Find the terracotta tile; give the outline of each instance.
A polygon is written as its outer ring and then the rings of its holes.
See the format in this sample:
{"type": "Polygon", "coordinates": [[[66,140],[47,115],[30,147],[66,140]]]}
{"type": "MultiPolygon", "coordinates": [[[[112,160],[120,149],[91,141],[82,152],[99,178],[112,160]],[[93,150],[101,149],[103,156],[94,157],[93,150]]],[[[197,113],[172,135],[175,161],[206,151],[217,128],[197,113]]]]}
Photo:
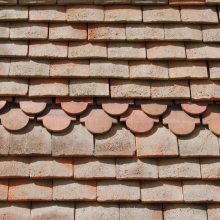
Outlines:
{"type": "Polygon", "coordinates": [[[12,6],[14,7],[8,6],[0,6],[0,20],[7,20],[11,21],[26,20],[28,19],[28,7],[22,6],[12,6]]]}

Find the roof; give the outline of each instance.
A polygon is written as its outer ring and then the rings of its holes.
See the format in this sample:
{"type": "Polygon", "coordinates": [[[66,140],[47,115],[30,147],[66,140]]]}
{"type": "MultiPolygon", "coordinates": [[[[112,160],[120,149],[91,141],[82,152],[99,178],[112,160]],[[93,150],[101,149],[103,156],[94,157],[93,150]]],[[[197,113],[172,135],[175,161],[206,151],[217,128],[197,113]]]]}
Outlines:
{"type": "Polygon", "coordinates": [[[17,0],[0,0],[0,220],[123,220],[216,220],[220,219],[220,49],[220,0],[17,0]]]}

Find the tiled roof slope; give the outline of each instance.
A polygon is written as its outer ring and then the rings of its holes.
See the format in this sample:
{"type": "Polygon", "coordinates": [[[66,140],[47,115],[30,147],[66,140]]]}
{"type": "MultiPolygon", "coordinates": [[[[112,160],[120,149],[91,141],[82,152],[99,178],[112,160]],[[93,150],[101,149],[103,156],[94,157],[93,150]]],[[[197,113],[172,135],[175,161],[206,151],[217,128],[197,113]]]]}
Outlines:
{"type": "Polygon", "coordinates": [[[17,0],[0,0],[0,220],[189,220],[220,220],[220,58],[220,0],[17,0]]]}

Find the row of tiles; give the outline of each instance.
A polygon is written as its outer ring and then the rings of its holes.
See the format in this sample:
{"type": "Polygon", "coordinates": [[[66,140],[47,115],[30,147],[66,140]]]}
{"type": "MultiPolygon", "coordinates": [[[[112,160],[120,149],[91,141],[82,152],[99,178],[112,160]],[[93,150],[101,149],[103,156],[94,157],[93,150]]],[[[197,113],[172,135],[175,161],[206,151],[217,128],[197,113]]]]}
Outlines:
{"type": "Polygon", "coordinates": [[[190,7],[185,7],[177,8],[179,7],[161,6],[153,6],[143,7],[123,5],[100,6],[90,5],[77,5],[75,6],[35,6],[31,7],[19,6],[15,7],[9,6],[1,6],[0,15],[0,20],[4,20],[11,21],[15,20],[18,21],[27,20],[36,22],[54,22],[52,21],[61,22],[67,21],[70,22],[139,22],[154,23],[175,22],[198,23],[211,23],[215,24],[219,23],[218,14],[220,10],[215,7],[202,6],[190,7]]]}
{"type": "Polygon", "coordinates": [[[192,5],[215,4],[219,4],[220,0],[39,0],[1,0],[0,5],[14,5],[18,4],[23,5],[53,5],[57,4],[59,5],[80,4],[95,4],[100,5],[105,4],[103,5],[112,4],[120,4],[149,5],[159,5],[163,4],[178,5],[192,5]]]}
{"type": "Polygon", "coordinates": [[[107,180],[91,181],[93,180],[80,180],[80,181],[69,179],[40,180],[20,179],[15,180],[1,180],[0,185],[1,192],[0,197],[0,201],[77,201],[87,201],[110,202],[119,202],[140,201],[144,203],[168,203],[166,202],[177,203],[183,202],[190,203],[205,203],[209,202],[220,203],[220,186],[219,181],[186,180],[182,181],[129,181],[107,180]]]}
{"type": "Polygon", "coordinates": [[[45,40],[49,39],[51,41],[88,41],[159,41],[200,41],[213,43],[216,42],[220,42],[220,25],[202,25],[176,24],[105,24],[101,23],[87,24],[81,24],[59,23],[25,23],[21,22],[15,23],[2,22],[0,25],[0,39],[23,40],[45,40]]]}
{"type": "Polygon", "coordinates": [[[44,203],[44,202],[39,203],[35,202],[31,204],[29,203],[0,203],[0,220],[5,218],[11,220],[46,220],[98,220],[141,220],[145,219],[150,220],[184,220],[188,219],[195,220],[218,220],[220,217],[220,206],[217,204],[202,205],[194,204],[164,204],[163,206],[159,204],[124,203],[119,204],[115,203],[88,203],[88,202],[72,204],[64,202],[61,203],[57,202],[44,203]]]}
{"type": "Polygon", "coordinates": [[[172,62],[160,61],[114,61],[98,59],[90,60],[47,60],[25,59],[15,59],[0,59],[0,77],[20,77],[24,78],[53,77],[60,78],[58,77],[71,78],[119,78],[142,79],[160,80],[158,79],[205,79],[210,78],[214,80],[220,80],[220,62],[207,62],[192,61],[194,62],[186,61],[170,61],[172,62]]]}
{"type": "Polygon", "coordinates": [[[202,101],[206,100],[219,100],[220,92],[220,80],[199,79],[197,80],[193,79],[189,81],[185,80],[150,80],[152,81],[136,79],[132,80],[128,79],[93,79],[95,78],[84,79],[78,78],[69,80],[67,79],[54,79],[50,78],[44,79],[36,78],[38,79],[29,79],[0,78],[0,96],[11,96],[36,97],[70,97],[75,98],[98,97],[103,97],[117,99],[130,99],[134,98],[138,99],[167,100],[171,99],[178,100],[189,100],[189,99],[202,101]]]}
{"type": "Polygon", "coordinates": [[[38,41],[6,41],[0,41],[0,57],[19,57],[23,58],[27,57],[33,58],[62,59],[68,58],[71,59],[98,59],[121,60],[187,60],[220,60],[220,44],[194,43],[172,42],[151,42],[147,43],[139,42],[91,42],[86,41],[80,42],[60,42],[38,41]]]}
{"type": "Polygon", "coordinates": [[[105,179],[132,180],[134,179],[139,180],[155,180],[174,179],[172,180],[191,179],[220,180],[220,159],[218,158],[189,159],[181,158],[149,159],[127,158],[97,158],[93,157],[85,158],[63,158],[41,157],[34,157],[30,158],[24,157],[0,157],[0,178],[8,179],[11,178],[20,178],[43,179],[69,178],[78,180],[105,179]]]}
{"type": "Polygon", "coordinates": [[[186,102],[181,104],[182,110],[179,105],[167,107],[173,103],[169,102],[155,102],[142,100],[137,103],[141,107],[134,106],[133,102],[128,100],[126,101],[120,100],[116,101],[110,100],[105,100],[101,103],[98,103],[103,107],[93,106],[89,107],[89,105],[93,105],[92,100],[85,100],[57,99],[57,103],[62,106],[51,104],[47,106],[47,102],[43,99],[26,99],[18,98],[17,101],[20,106],[20,108],[9,105],[5,107],[7,100],[1,100],[1,108],[2,110],[0,114],[1,124],[7,129],[11,131],[18,131],[24,129],[28,124],[30,120],[42,121],[43,126],[51,132],[60,132],[64,131],[70,127],[71,123],[77,121],[76,115],[80,116],[80,122],[85,124],[85,126],[92,134],[103,134],[109,131],[114,124],[119,124],[119,122],[125,122],[127,128],[134,133],[141,134],[149,132],[159,123],[167,126],[175,134],[180,136],[189,135],[195,130],[196,126],[201,124],[208,125],[209,129],[216,135],[220,135],[220,130],[218,125],[220,118],[220,109],[219,105],[211,105],[207,108],[208,105],[204,103],[196,103],[186,102]],[[34,116],[40,113],[42,114],[36,116],[36,119],[34,116]]]}
{"type": "Polygon", "coordinates": [[[174,157],[192,157],[196,158],[201,157],[220,157],[220,149],[219,138],[209,130],[203,127],[198,127],[192,134],[182,137],[176,137],[168,128],[160,126],[156,126],[147,134],[134,136],[129,130],[120,125],[113,126],[111,130],[105,134],[93,136],[83,125],[79,124],[72,126],[65,131],[51,134],[43,127],[35,123],[30,123],[27,127],[21,131],[13,132],[9,132],[2,126],[0,126],[0,136],[1,140],[0,147],[0,155],[5,156],[9,155],[24,156],[30,156],[37,155],[59,157],[93,156],[100,157],[132,157],[135,155],[140,158],[174,157]]]}

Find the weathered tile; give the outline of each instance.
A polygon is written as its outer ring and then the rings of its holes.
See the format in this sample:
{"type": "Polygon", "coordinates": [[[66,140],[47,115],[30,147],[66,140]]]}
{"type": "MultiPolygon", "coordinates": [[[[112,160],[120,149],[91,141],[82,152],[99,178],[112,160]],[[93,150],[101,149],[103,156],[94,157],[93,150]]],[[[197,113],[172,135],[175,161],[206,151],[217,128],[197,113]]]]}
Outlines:
{"type": "Polygon", "coordinates": [[[16,40],[34,39],[38,40],[47,39],[48,37],[48,25],[43,23],[26,23],[20,22],[18,23],[14,22],[16,23],[12,23],[10,27],[10,39],[16,40]]]}
{"type": "Polygon", "coordinates": [[[73,177],[73,168],[72,159],[66,158],[64,158],[54,159],[50,157],[45,157],[41,158],[35,157],[37,158],[31,158],[30,169],[30,177],[33,178],[62,178],[73,177]]]}
{"type": "Polygon", "coordinates": [[[119,125],[112,127],[112,128],[108,133],[101,135],[99,135],[95,136],[95,155],[98,156],[133,156],[136,150],[135,143],[135,138],[133,134],[131,132],[120,125],[119,125]]]}
{"type": "Polygon", "coordinates": [[[22,6],[0,6],[0,20],[16,21],[21,20],[27,20],[28,18],[28,7],[22,6]]]}
{"type": "Polygon", "coordinates": [[[103,24],[99,23],[101,24],[89,24],[88,27],[88,40],[93,41],[105,41],[124,40],[126,39],[125,26],[124,24],[103,24]]]}
{"type": "Polygon", "coordinates": [[[101,159],[93,158],[83,158],[81,159],[75,159],[74,162],[74,178],[77,179],[114,179],[116,175],[115,172],[115,160],[112,158],[105,158],[101,159]]]}
{"type": "Polygon", "coordinates": [[[127,179],[157,179],[158,177],[158,172],[157,161],[152,159],[148,159],[124,158],[118,158],[116,161],[116,175],[117,179],[122,179],[126,180],[127,179]]]}
{"type": "Polygon", "coordinates": [[[106,78],[129,78],[129,66],[127,61],[118,61],[100,60],[92,60],[91,59],[90,64],[89,76],[93,77],[106,78]]]}
{"type": "Polygon", "coordinates": [[[73,200],[86,201],[91,201],[96,200],[96,183],[93,181],[79,181],[67,180],[61,179],[63,180],[54,180],[53,183],[53,200],[62,201],[69,201],[73,200]]]}
{"type": "Polygon", "coordinates": [[[166,204],[164,207],[164,220],[170,220],[178,218],[178,220],[184,220],[188,219],[195,220],[207,220],[207,215],[205,207],[203,205],[185,204],[166,204]]]}
{"type": "Polygon", "coordinates": [[[218,182],[210,181],[211,182],[205,181],[194,181],[190,180],[192,181],[184,181],[183,183],[183,187],[184,201],[187,202],[219,202],[220,200],[220,185],[218,182]]]}
{"type": "Polygon", "coordinates": [[[129,62],[130,66],[130,78],[139,79],[168,79],[168,63],[164,62],[156,61],[131,61],[129,62]]]}
{"type": "Polygon", "coordinates": [[[0,57],[23,57],[27,56],[28,52],[28,42],[26,41],[1,41],[0,44],[0,57]]]}
{"type": "Polygon", "coordinates": [[[28,89],[28,82],[27,80],[19,79],[15,79],[1,78],[0,81],[1,86],[0,87],[0,95],[9,95],[22,96],[27,95],[28,89]]]}
{"type": "Polygon", "coordinates": [[[127,40],[132,41],[147,41],[164,40],[164,29],[163,25],[159,24],[127,24],[126,27],[126,32],[127,40]]]}
{"type": "Polygon", "coordinates": [[[78,203],[76,206],[75,215],[75,219],[78,220],[104,220],[102,219],[109,220],[119,220],[119,208],[117,204],[105,203],[78,203]]]}
{"type": "Polygon", "coordinates": [[[34,41],[30,43],[29,48],[29,55],[30,57],[39,58],[66,58],[67,56],[68,49],[67,42],[51,42],[43,41],[45,42],[39,41],[34,41]]]}
{"type": "Polygon", "coordinates": [[[89,156],[93,155],[94,147],[93,139],[93,135],[83,126],[80,124],[75,124],[74,128],[70,126],[71,127],[66,130],[67,131],[59,132],[59,134],[53,134],[52,137],[52,155],[55,156],[89,156]]]}
{"type": "Polygon", "coordinates": [[[169,77],[175,79],[180,79],[184,78],[188,79],[193,78],[208,78],[208,73],[207,64],[204,62],[199,62],[181,61],[174,61],[169,63],[169,77]]]}
{"type": "Polygon", "coordinates": [[[180,13],[178,8],[174,8],[169,6],[149,6],[143,8],[143,22],[150,23],[156,23],[173,22],[180,22],[180,13]]]}
{"type": "Polygon", "coordinates": [[[181,11],[180,9],[181,15],[181,19],[183,22],[190,23],[218,23],[218,18],[216,10],[216,8],[212,7],[200,6],[194,7],[188,6],[190,7],[181,7],[181,11]]]}
{"type": "Polygon", "coordinates": [[[165,30],[165,40],[174,41],[202,41],[203,37],[202,33],[201,28],[199,25],[195,25],[177,24],[165,24],[164,28],[165,30]]]}
{"type": "Polygon", "coordinates": [[[51,23],[49,27],[49,39],[52,40],[66,40],[64,41],[73,40],[87,40],[87,26],[84,24],[78,24],[56,23],[51,23]]]}
{"type": "Polygon", "coordinates": [[[29,165],[30,161],[29,158],[22,158],[8,157],[6,158],[0,158],[0,177],[3,178],[17,178],[28,177],[28,179],[30,175],[29,172],[29,165]]]}
{"type": "Polygon", "coordinates": [[[89,67],[89,61],[85,60],[70,60],[55,60],[50,62],[50,76],[55,77],[89,77],[90,72],[89,67]]]}
{"type": "Polygon", "coordinates": [[[111,97],[116,98],[149,98],[150,96],[150,85],[148,81],[134,80],[111,80],[110,87],[111,93],[111,97]]]}
{"type": "Polygon", "coordinates": [[[51,220],[58,220],[62,219],[69,220],[73,220],[74,218],[74,210],[75,212],[74,204],[68,203],[58,203],[52,202],[54,203],[34,203],[32,204],[31,213],[31,220],[42,220],[46,219],[51,220]]]}
{"type": "Polygon", "coordinates": [[[155,127],[155,129],[153,129],[149,132],[147,134],[139,135],[136,138],[137,152],[137,156],[142,158],[143,157],[163,157],[178,156],[178,149],[177,138],[170,130],[165,127],[155,127]]]}
{"type": "Polygon", "coordinates": [[[140,186],[139,182],[134,182],[128,181],[130,182],[123,181],[123,182],[107,180],[102,180],[104,181],[98,181],[97,186],[97,201],[102,202],[107,202],[114,201],[112,202],[127,201],[136,201],[140,200],[140,186]]]}
{"type": "Polygon", "coordinates": [[[215,156],[219,156],[219,146],[218,139],[210,130],[201,127],[201,128],[196,129],[193,133],[185,137],[179,137],[178,140],[179,148],[180,152],[180,156],[185,157],[196,157],[201,156],[199,157],[215,156]]]}
{"type": "Polygon", "coordinates": [[[181,182],[163,181],[154,181],[150,182],[145,182],[141,184],[141,201],[144,202],[148,203],[157,202],[179,202],[183,201],[182,185],[181,182]]]}
{"type": "Polygon", "coordinates": [[[124,204],[120,204],[120,220],[138,220],[142,219],[155,220],[162,220],[163,218],[162,209],[161,205],[155,205],[136,203],[122,203],[124,204]]]}
{"type": "Polygon", "coordinates": [[[107,50],[106,43],[94,42],[93,43],[89,42],[72,42],[69,44],[69,48],[68,57],[73,59],[90,58],[107,58],[107,50]]]}
{"type": "Polygon", "coordinates": [[[10,145],[9,154],[14,155],[50,155],[51,153],[51,136],[49,132],[43,127],[38,124],[33,122],[33,123],[29,122],[28,126],[24,129],[13,134],[11,134],[10,139],[10,145]]]}
{"type": "Polygon", "coordinates": [[[168,59],[174,60],[178,60],[185,59],[186,57],[185,51],[185,47],[183,43],[182,42],[178,42],[170,43],[163,42],[159,43],[147,43],[147,58],[151,60],[170,60],[168,59]]]}
{"type": "Polygon", "coordinates": [[[69,87],[70,92],[70,96],[75,97],[82,97],[101,96],[109,96],[109,84],[107,79],[72,79],[70,82],[70,89],[69,87]]]}
{"type": "Polygon", "coordinates": [[[190,98],[190,94],[189,85],[187,81],[184,81],[176,80],[174,81],[157,81],[151,82],[151,97],[154,99],[181,99],[190,98]]]}
{"type": "Polygon", "coordinates": [[[159,177],[165,179],[165,178],[170,179],[187,179],[193,178],[191,179],[197,178],[201,178],[200,167],[200,163],[198,159],[186,159],[174,158],[172,159],[160,159],[158,164],[159,172],[159,177]]]}
{"type": "Polygon", "coordinates": [[[104,8],[103,6],[89,5],[74,5],[76,6],[71,6],[67,7],[66,13],[66,17],[67,21],[72,22],[76,22],[74,21],[81,22],[95,22],[104,21],[104,8]]]}
{"type": "Polygon", "coordinates": [[[114,59],[131,60],[146,59],[146,52],[145,43],[138,43],[120,42],[110,42],[108,45],[108,58],[110,59],[114,59]]]}
{"type": "Polygon", "coordinates": [[[191,95],[192,99],[199,100],[206,100],[215,99],[219,99],[220,91],[220,82],[218,81],[212,81],[208,79],[206,80],[192,80],[190,83],[191,95]]]}
{"type": "Polygon", "coordinates": [[[66,11],[65,7],[61,6],[33,6],[29,8],[29,20],[32,21],[36,21],[51,22],[56,21],[54,22],[58,22],[65,21],[66,20],[66,16],[65,11],[66,11]]]}
{"type": "Polygon", "coordinates": [[[52,181],[48,180],[42,180],[34,181],[27,179],[23,179],[25,180],[11,180],[9,184],[8,200],[11,201],[48,201],[52,200],[52,181]]]}
{"type": "Polygon", "coordinates": [[[125,6],[121,5],[117,5],[115,6],[106,6],[105,11],[105,21],[110,22],[141,22],[142,20],[142,12],[141,7],[131,6],[129,5],[125,6]]]}
{"type": "Polygon", "coordinates": [[[10,76],[25,77],[48,77],[49,75],[49,62],[47,61],[40,60],[22,59],[11,59],[10,70],[9,74],[10,76]]]}

